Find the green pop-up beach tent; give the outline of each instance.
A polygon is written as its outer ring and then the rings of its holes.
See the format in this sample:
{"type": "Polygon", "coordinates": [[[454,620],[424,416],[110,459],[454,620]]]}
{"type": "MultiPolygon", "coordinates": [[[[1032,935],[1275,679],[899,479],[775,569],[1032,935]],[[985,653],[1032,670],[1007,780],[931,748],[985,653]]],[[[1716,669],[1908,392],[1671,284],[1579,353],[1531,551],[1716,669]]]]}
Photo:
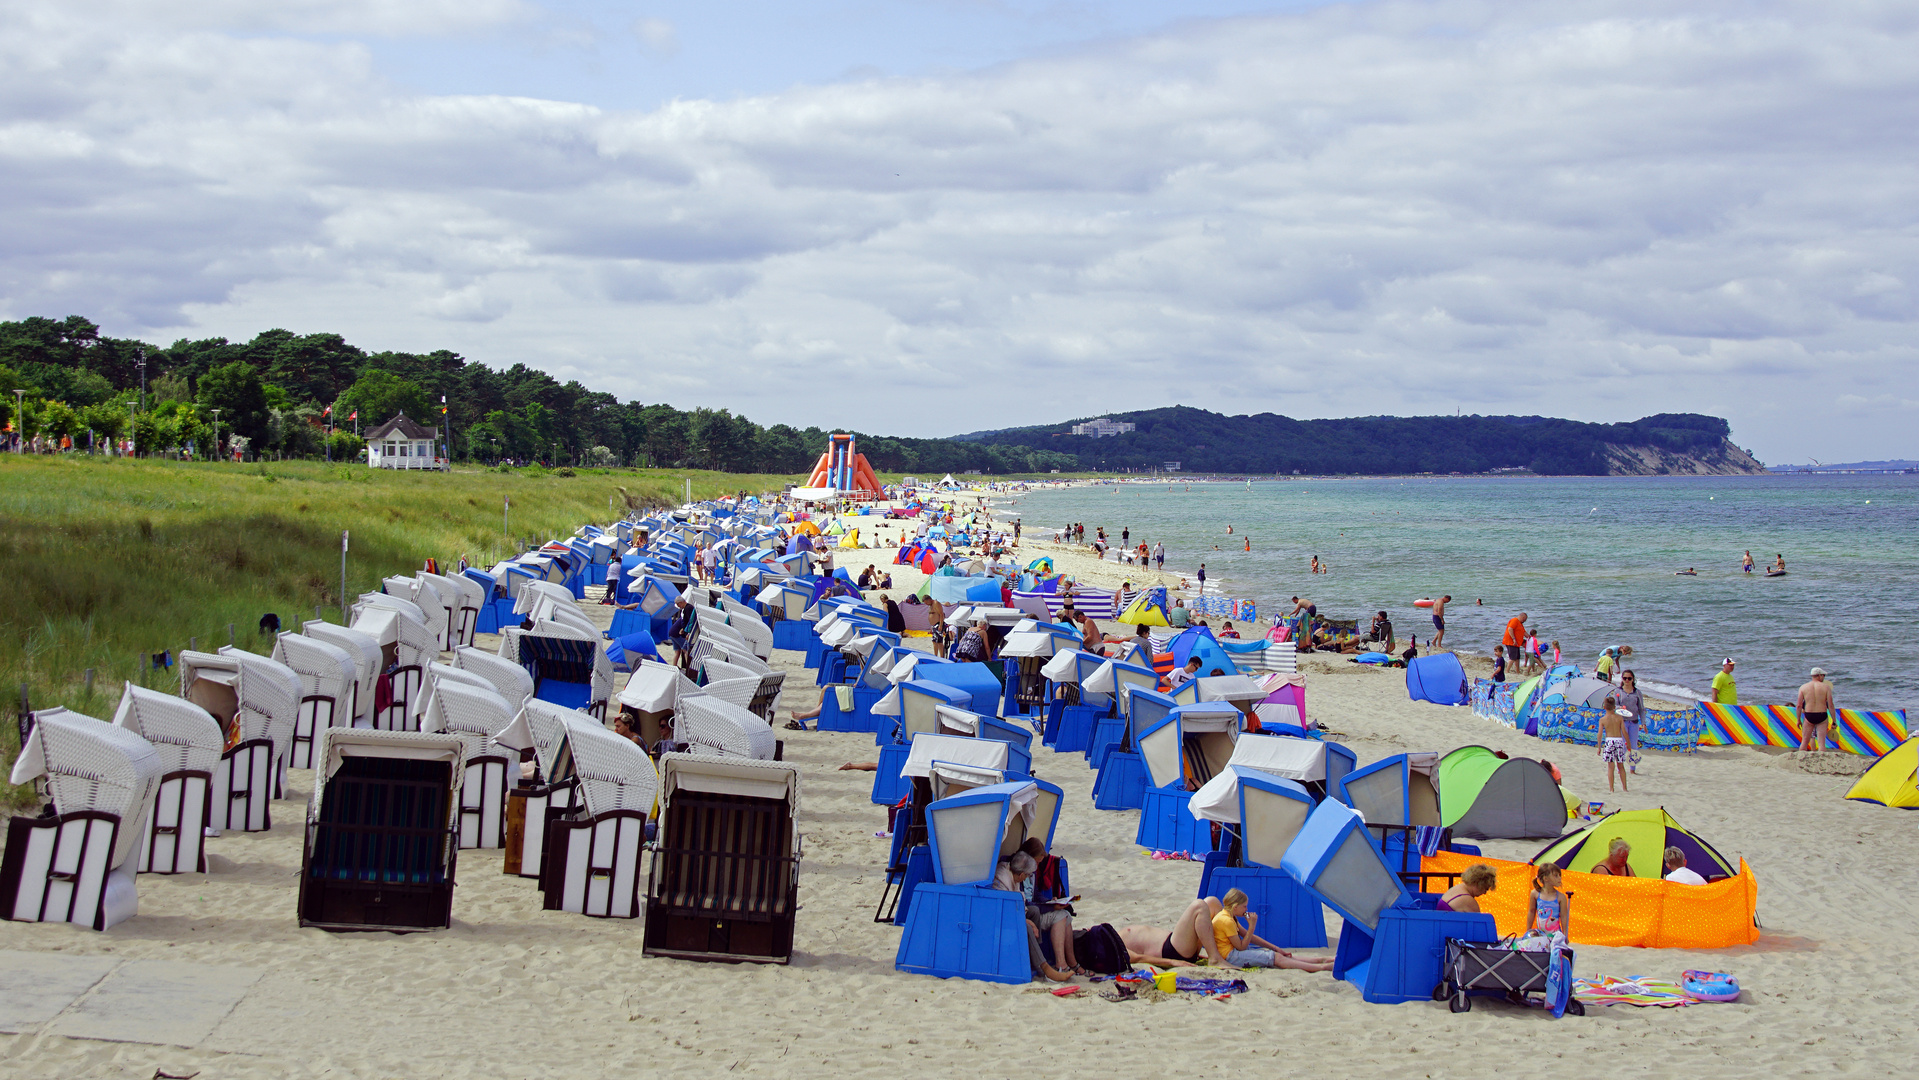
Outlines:
{"type": "Polygon", "coordinates": [[[1450,826],[1458,838],[1531,838],[1559,836],[1568,820],[1565,798],[1549,769],[1541,762],[1530,758],[1502,758],[1484,746],[1459,747],[1441,759],[1434,773],[1439,795],[1442,825],[1450,826]]]}

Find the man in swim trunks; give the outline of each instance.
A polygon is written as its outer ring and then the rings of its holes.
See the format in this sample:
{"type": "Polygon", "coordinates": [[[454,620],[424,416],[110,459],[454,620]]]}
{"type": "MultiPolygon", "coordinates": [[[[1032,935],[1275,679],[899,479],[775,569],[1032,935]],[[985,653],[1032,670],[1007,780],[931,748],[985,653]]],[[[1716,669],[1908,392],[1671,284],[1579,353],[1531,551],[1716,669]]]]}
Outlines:
{"type": "Polygon", "coordinates": [[[1435,633],[1429,641],[1429,648],[1436,649],[1442,647],[1445,634],[1444,614],[1446,605],[1453,598],[1449,595],[1445,595],[1435,601],[1432,607],[1432,621],[1435,628],[1435,633]]]}
{"type": "Polygon", "coordinates": [[[1127,926],[1119,931],[1132,962],[1165,968],[1195,966],[1204,951],[1208,953],[1214,966],[1227,967],[1224,956],[1218,953],[1211,920],[1224,908],[1217,898],[1207,897],[1193,900],[1177,919],[1171,931],[1148,925],[1127,926]]]}
{"type": "Polygon", "coordinates": [[[1600,723],[1600,741],[1598,756],[1606,768],[1609,792],[1614,790],[1614,778],[1616,773],[1618,782],[1618,790],[1627,790],[1627,766],[1630,749],[1630,739],[1625,719],[1616,711],[1617,700],[1609,695],[1604,701],[1605,712],[1600,723]]]}
{"type": "Polygon", "coordinates": [[[1526,629],[1527,613],[1522,612],[1514,618],[1508,621],[1501,643],[1506,650],[1509,663],[1515,663],[1519,660],[1525,644],[1527,635],[1526,629]]]}
{"type": "Polygon", "coordinates": [[[1826,681],[1826,671],[1815,666],[1810,673],[1810,680],[1799,688],[1797,704],[1802,726],[1801,751],[1813,752],[1821,749],[1834,706],[1834,701],[1831,684],[1826,681]]]}
{"type": "Polygon", "coordinates": [[[1752,573],[1754,569],[1754,561],[1749,550],[1744,553],[1742,565],[1744,572],[1748,574],[1752,573]]]}

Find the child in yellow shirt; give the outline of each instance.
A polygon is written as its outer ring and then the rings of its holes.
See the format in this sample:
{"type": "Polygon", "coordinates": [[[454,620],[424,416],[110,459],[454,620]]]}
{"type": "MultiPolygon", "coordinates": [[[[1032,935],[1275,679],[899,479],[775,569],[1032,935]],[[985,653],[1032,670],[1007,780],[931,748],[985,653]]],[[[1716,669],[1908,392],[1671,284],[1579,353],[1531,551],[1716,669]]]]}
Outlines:
{"type": "Polygon", "coordinates": [[[1314,971],[1328,971],[1333,965],[1332,958],[1298,958],[1253,933],[1258,915],[1248,913],[1248,895],[1236,888],[1228,891],[1221,899],[1222,909],[1211,919],[1218,951],[1231,967],[1275,967],[1314,971]],[[1240,922],[1241,918],[1248,920],[1243,928],[1240,922]]]}

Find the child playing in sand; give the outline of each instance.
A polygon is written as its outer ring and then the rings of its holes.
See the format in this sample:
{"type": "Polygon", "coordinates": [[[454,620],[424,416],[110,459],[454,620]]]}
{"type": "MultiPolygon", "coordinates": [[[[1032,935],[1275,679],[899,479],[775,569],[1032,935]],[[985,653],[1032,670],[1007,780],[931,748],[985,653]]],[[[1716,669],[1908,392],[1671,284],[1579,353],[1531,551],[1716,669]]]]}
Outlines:
{"type": "Polygon", "coordinates": [[[1257,915],[1248,913],[1248,895],[1236,888],[1228,891],[1221,899],[1222,909],[1212,917],[1212,926],[1218,951],[1231,967],[1280,967],[1316,972],[1330,970],[1334,962],[1329,958],[1298,958],[1254,934],[1257,915]],[[1243,928],[1240,922],[1241,918],[1247,919],[1243,928]]]}
{"type": "Polygon", "coordinates": [[[1544,933],[1564,932],[1569,924],[1570,898],[1560,891],[1562,871],[1558,865],[1549,863],[1538,868],[1529,902],[1528,930],[1544,933]]]}

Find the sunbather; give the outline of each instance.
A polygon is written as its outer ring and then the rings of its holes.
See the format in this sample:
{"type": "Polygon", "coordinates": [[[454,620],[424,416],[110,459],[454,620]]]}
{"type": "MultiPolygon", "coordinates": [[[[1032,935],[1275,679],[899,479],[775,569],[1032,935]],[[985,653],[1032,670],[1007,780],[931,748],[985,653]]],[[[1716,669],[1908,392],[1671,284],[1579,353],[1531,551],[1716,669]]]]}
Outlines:
{"type": "Polygon", "coordinates": [[[1595,865],[1590,872],[1596,874],[1631,877],[1636,876],[1628,861],[1631,851],[1631,844],[1621,837],[1614,837],[1609,843],[1607,856],[1605,860],[1595,865]]]}
{"type": "Polygon", "coordinates": [[[1158,967],[1180,967],[1195,966],[1205,952],[1216,966],[1227,966],[1226,958],[1219,950],[1212,930],[1212,918],[1224,908],[1217,898],[1208,897],[1193,900],[1177,919],[1170,931],[1150,925],[1128,926],[1119,932],[1135,963],[1143,963],[1158,967]]]}
{"type": "Polygon", "coordinates": [[[1054,957],[1061,969],[1084,975],[1089,973],[1078,965],[1073,944],[1071,897],[1061,895],[1061,866],[1064,861],[1048,853],[1043,842],[1038,837],[1029,837],[1022,845],[1022,852],[1034,860],[1036,870],[1021,883],[1027,898],[1027,917],[1040,933],[1050,937],[1054,957]]]}

